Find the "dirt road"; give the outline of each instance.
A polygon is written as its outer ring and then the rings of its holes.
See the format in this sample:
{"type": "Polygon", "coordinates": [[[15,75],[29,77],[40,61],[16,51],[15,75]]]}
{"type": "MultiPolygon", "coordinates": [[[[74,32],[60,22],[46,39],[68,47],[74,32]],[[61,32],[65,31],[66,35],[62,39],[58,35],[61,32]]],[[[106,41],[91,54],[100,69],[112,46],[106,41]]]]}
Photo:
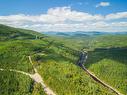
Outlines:
{"type": "Polygon", "coordinates": [[[91,72],[85,68],[84,64],[86,61],[88,57],[86,50],[85,53],[83,50],[80,55],[80,57],[77,64],[78,65],[91,77],[97,82],[106,87],[110,89],[118,95],[124,95],[122,94],[117,90],[103,81],[101,80],[91,72]]]}
{"type": "Polygon", "coordinates": [[[41,84],[44,90],[47,95],[57,95],[47,86],[46,86],[44,82],[42,77],[41,76],[38,72],[36,68],[34,66],[32,61],[31,56],[27,56],[29,57],[29,60],[33,67],[35,72],[35,74],[30,77],[35,80],[37,82],[41,84]]]}
{"type": "Polygon", "coordinates": [[[31,78],[36,82],[41,84],[43,89],[44,89],[44,92],[48,95],[57,95],[47,86],[46,85],[43,80],[43,79],[39,73],[38,72],[36,68],[34,67],[30,56],[29,55],[29,60],[33,67],[35,72],[35,74],[31,74],[23,71],[12,69],[6,69],[8,70],[1,68],[0,67],[0,71],[7,71],[19,73],[30,77],[31,78]]]}

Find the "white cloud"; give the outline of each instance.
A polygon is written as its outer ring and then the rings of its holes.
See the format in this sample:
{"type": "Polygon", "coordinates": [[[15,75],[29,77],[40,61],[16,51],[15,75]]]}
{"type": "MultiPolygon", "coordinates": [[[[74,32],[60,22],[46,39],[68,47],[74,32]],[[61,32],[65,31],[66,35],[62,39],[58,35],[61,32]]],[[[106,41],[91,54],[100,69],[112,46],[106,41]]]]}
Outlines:
{"type": "Polygon", "coordinates": [[[43,14],[35,16],[25,15],[21,14],[15,15],[4,16],[0,16],[0,21],[13,21],[17,22],[18,21],[25,22],[23,21],[28,22],[35,22],[33,23],[37,22],[40,23],[38,22],[45,23],[64,23],[66,21],[71,21],[69,22],[74,21],[72,22],[77,21],[81,22],[84,21],[88,21],[99,20],[103,19],[103,16],[99,15],[92,15],[88,13],[75,11],[70,9],[72,8],[70,7],[58,7],[54,8],[50,8],[47,13],[48,14],[43,14]]]}
{"type": "Polygon", "coordinates": [[[54,8],[50,8],[47,12],[46,14],[34,15],[26,15],[22,14],[12,15],[4,16],[0,16],[0,23],[3,24],[4,24],[17,27],[31,29],[38,31],[73,31],[121,31],[122,28],[122,31],[127,31],[127,22],[117,22],[113,20],[115,20],[125,18],[126,20],[127,16],[127,12],[122,12],[110,14],[105,16],[96,14],[94,15],[85,12],[81,12],[77,11],[71,9],[71,7],[58,7],[54,8]]]}
{"type": "Polygon", "coordinates": [[[100,3],[95,6],[97,7],[103,7],[110,6],[110,2],[100,2],[100,3]]]}
{"type": "Polygon", "coordinates": [[[51,16],[54,16],[58,18],[58,20],[63,20],[63,21],[67,20],[74,21],[87,21],[90,20],[88,21],[94,20],[98,20],[103,19],[103,17],[99,15],[92,15],[88,13],[75,11],[70,9],[72,8],[70,7],[56,7],[58,8],[53,8],[49,9],[47,14],[51,16]]]}
{"type": "Polygon", "coordinates": [[[127,18],[127,12],[118,12],[120,13],[115,13],[107,15],[106,18],[107,20],[116,19],[127,18]]]}

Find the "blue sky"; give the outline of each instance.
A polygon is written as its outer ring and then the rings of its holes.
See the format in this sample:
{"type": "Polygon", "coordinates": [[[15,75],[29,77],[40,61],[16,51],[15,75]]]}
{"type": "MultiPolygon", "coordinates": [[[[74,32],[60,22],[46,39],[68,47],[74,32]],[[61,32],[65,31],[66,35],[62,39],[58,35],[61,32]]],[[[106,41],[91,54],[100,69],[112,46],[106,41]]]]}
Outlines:
{"type": "Polygon", "coordinates": [[[6,15],[22,13],[23,14],[30,14],[35,15],[47,12],[47,11],[49,8],[58,7],[68,6],[72,6],[72,9],[79,11],[83,11],[94,14],[105,14],[103,15],[107,14],[117,12],[127,11],[127,0],[103,0],[105,1],[101,0],[0,0],[0,15],[6,15]],[[104,2],[110,2],[111,6],[107,7],[95,8],[95,6],[99,3],[103,1],[104,2]]]}
{"type": "Polygon", "coordinates": [[[10,25],[15,27],[19,27],[23,28],[32,29],[39,31],[94,31],[92,30],[101,31],[116,31],[125,31],[127,30],[126,25],[127,27],[127,0],[0,0],[0,23],[10,25]],[[107,27],[110,26],[108,30],[107,27]]]}

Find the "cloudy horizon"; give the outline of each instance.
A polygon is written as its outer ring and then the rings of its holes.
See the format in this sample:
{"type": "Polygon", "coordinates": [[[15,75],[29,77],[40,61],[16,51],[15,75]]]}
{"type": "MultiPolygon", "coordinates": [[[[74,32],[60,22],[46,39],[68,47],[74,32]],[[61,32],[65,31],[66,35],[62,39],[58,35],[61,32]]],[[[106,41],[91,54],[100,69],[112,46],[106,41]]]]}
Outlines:
{"type": "MultiPolygon", "coordinates": [[[[34,30],[40,32],[55,31],[62,32],[66,32],[71,31],[69,32],[80,31],[94,31],[113,32],[127,32],[127,11],[121,11],[104,14],[100,14],[96,13],[94,14],[89,12],[77,10],[73,8],[72,7],[72,6],[60,6],[56,7],[48,8],[46,13],[34,14],[36,15],[30,14],[19,13],[8,15],[1,15],[0,13],[0,24],[3,24],[15,27],[29,29],[34,30]]],[[[102,2],[104,1],[94,4],[94,7],[97,11],[98,9],[99,8],[113,6],[112,3],[108,2],[102,2]]],[[[82,5],[82,1],[77,3],[81,6],[82,5]]]]}

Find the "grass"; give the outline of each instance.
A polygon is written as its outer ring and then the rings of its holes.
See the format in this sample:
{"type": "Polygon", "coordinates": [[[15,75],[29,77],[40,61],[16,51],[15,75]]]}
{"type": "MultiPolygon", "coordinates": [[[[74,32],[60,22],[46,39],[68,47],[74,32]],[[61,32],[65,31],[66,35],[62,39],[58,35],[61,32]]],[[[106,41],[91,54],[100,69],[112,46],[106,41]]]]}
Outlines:
{"type": "Polygon", "coordinates": [[[11,41],[8,41],[0,42],[0,68],[7,69],[15,69],[23,71],[32,73],[33,72],[33,68],[29,61],[28,56],[32,54],[35,55],[33,54],[40,52],[41,50],[42,52],[44,48],[47,44],[47,42],[36,40],[37,41],[31,40],[15,40],[11,41]]]}
{"type": "Polygon", "coordinates": [[[89,52],[88,57],[88,59],[85,65],[89,70],[95,73],[95,75],[96,75],[101,79],[112,86],[117,89],[122,93],[126,95],[127,95],[127,83],[126,85],[127,79],[127,51],[126,49],[112,50],[108,49],[110,50],[100,50],[96,51],[98,50],[91,52],[89,52]]]}
{"type": "Polygon", "coordinates": [[[88,36],[87,38],[87,36],[83,37],[78,36],[80,37],[69,37],[63,36],[65,37],[59,36],[61,37],[57,36],[49,36],[48,39],[50,40],[54,40],[52,41],[57,42],[63,44],[67,47],[71,48],[75,50],[80,50],[85,47],[86,48],[88,48],[88,44],[90,43],[93,38],[88,36]]]}
{"type": "MultiPolygon", "coordinates": [[[[33,56],[32,57],[35,67],[36,67],[43,78],[45,83],[59,95],[78,95],[76,94],[85,95],[94,95],[95,92],[98,95],[113,95],[114,93],[109,90],[98,84],[85,73],[85,72],[75,65],[75,63],[78,59],[78,54],[74,56],[72,52],[68,54],[68,56],[65,55],[67,55],[66,53],[67,50],[64,48],[63,50],[61,47],[59,51],[58,48],[54,46],[54,44],[47,48],[46,47],[46,51],[41,53],[39,53],[33,56]]],[[[70,50],[71,52],[71,49],[70,50]]]]}
{"type": "Polygon", "coordinates": [[[45,83],[54,91],[59,95],[94,95],[96,92],[96,95],[116,95],[111,91],[98,84],[92,79],[82,70],[78,67],[72,63],[65,61],[57,62],[53,60],[47,62],[43,62],[38,66],[37,67],[39,72],[43,77],[45,83]]]}
{"type": "Polygon", "coordinates": [[[94,41],[93,39],[93,44],[94,48],[97,48],[102,47],[100,48],[106,47],[110,47],[108,48],[113,47],[127,47],[127,35],[101,35],[103,36],[95,37],[94,41]]]}
{"type": "Polygon", "coordinates": [[[34,83],[32,94],[33,95],[46,95],[46,94],[42,88],[41,84],[37,83],[34,83]]]}
{"type": "Polygon", "coordinates": [[[0,95],[46,95],[43,90],[40,84],[36,83],[29,77],[25,75],[14,72],[11,72],[7,70],[5,71],[0,71],[0,76],[1,74],[0,79],[0,95]]]}
{"type": "MultiPolygon", "coordinates": [[[[60,37],[49,37],[33,31],[9,27],[8,26],[0,25],[0,68],[7,69],[14,69],[23,71],[33,73],[33,68],[28,59],[28,55],[32,56],[32,58],[34,65],[38,70],[41,75],[44,79],[44,82],[55,92],[59,95],[114,95],[114,93],[108,89],[97,83],[91,78],[82,70],[77,66],[75,64],[79,57],[79,51],[84,48],[89,50],[89,54],[88,60],[86,66],[89,70],[93,71],[98,77],[110,84],[115,88],[126,94],[127,89],[126,86],[127,72],[126,67],[126,50],[122,51],[113,51],[112,47],[118,48],[127,47],[126,40],[127,36],[119,36],[109,35],[104,36],[80,37],[64,37],[66,38],[60,37]],[[105,48],[111,50],[102,51],[98,51],[99,48],[105,48]],[[37,35],[38,39],[35,39],[37,35]],[[94,50],[96,51],[90,51],[90,50],[94,50]]],[[[6,71],[7,72],[0,72],[2,76],[0,76],[1,89],[3,90],[2,95],[40,95],[45,94],[40,85],[35,83],[30,79],[26,76],[6,71]],[[21,88],[18,90],[16,89],[21,88]]]]}
{"type": "Polygon", "coordinates": [[[36,35],[38,38],[42,38],[45,36],[37,32],[30,30],[23,29],[17,28],[15,28],[7,26],[0,24],[0,41],[12,40],[17,39],[21,39],[19,40],[26,39],[36,39],[36,35]]]}
{"type": "Polygon", "coordinates": [[[32,87],[33,81],[28,77],[24,75],[17,73],[6,71],[0,71],[0,95],[31,95],[32,91],[32,87]]]}
{"type": "Polygon", "coordinates": [[[30,52],[29,47],[30,49],[30,44],[28,47],[27,45],[29,44],[25,43],[24,43],[20,41],[12,41],[14,42],[10,41],[12,42],[0,43],[1,44],[2,44],[1,48],[0,49],[1,53],[0,51],[0,61],[1,59],[0,64],[0,68],[7,69],[15,69],[28,72],[31,72],[33,68],[32,67],[28,59],[28,57],[27,57],[30,52]]]}

